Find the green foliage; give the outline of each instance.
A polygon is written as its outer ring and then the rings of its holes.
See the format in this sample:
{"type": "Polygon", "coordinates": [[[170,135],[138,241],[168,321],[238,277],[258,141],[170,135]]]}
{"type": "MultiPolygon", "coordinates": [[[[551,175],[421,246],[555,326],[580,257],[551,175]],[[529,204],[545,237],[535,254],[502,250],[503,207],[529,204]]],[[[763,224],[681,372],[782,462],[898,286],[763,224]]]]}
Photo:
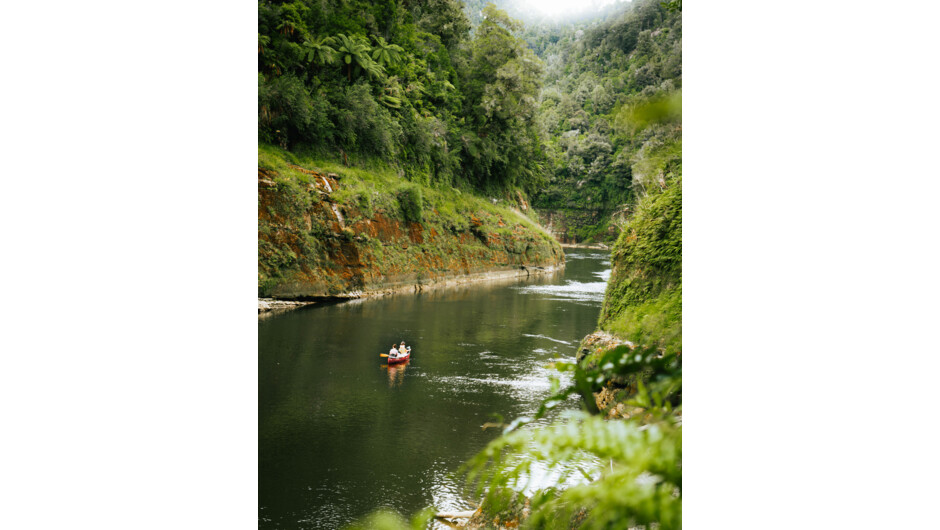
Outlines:
{"type": "Polygon", "coordinates": [[[542,64],[522,39],[513,34],[521,29],[521,23],[508,17],[505,13],[489,3],[484,9],[484,20],[477,29],[470,50],[469,66],[463,84],[466,97],[464,107],[470,129],[461,136],[464,165],[468,169],[475,184],[485,189],[501,183],[533,190],[544,180],[545,160],[541,137],[536,125],[535,116],[542,64]]]}
{"type": "Polygon", "coordinates": [[[372,217],[374,213],[372,198],[371,194],[367,192],[363,193],[359,193],[356,197],[355,204],[360,210],[363,215],[367,217],[372,217]]]}
{"type": "Polygon", "coordinates": [[[377,63],[381,65],[392,65],[397,64],[400,60],[400,54],[405,51],[402,47],[394,44],[387,43],[384,38],[380,36],[375,37],[376,43],[372,55],[372,59],[377,63]]]}
{"type": "Polygon", "coordinates": [[[471,26],[462,2],[458,0],[425,0],[418,2],[409,2],[410,11],[416,26],[420,31],[439,36],[442,44],[448,49],[454,49],[467,39],[471,26]]]}
{"type": "Polygon", "coordinates": [[[633,176],[635,188],[639,189],[643,194],[656,192],[666,187],[668,183],[681,174],[681,140],[677,140],[667,131],[663,133],[663,127],[655,126],[647,130],[652,133],[642,144],[639,149],[633,156],[631,170],[633,176]]]}
{"type": "Polygon", "coordinates": [[[530,498],[531,516],[522,525],[531,528],[619,528],[655,524],[664,529],[681,528],[681,378],[681,362],[679,356],[662,356],[656,348],[631,348],[621,345],[579,365],[557,363],[559,370],[573,372],[573,384],[544,401],[536,418],[562,403],[570,394],[580,395],[587,412],[568,413],[548,426],[531,428],[532,418],[519,418],[463,468],[469,481],[476,484],[479,492],[486,492],[485,505],[489,516],[511,508],[517,491],[526,487],[533,476],[551,477],[551,484],[541,486],[530,498]],[[627,420],[609,421],[598,416],[593,394],[614,382],[632,380],[635,390],[620,403],[635,412],[627,420]]]}
{"type": "Polygon", "coordinates": [[[616,319],[627,309],[653,300],[663,292],[681,286],[682,210],[681,177],[668,185],[664,191],[646,197],[640,204],[634,217],[625,227],[613,249],[611,259],[613,268],[600,318],[601,327],[616,319]]]}
{"type": "Polygon", "coordinates": [[[336,136],[353,149],[365,154],[378,156],[382,158],[392,158],[396,155],[402,132],[400,127],[392,117],[389,110],[378,103],[373,96],[370,88],[366,84],[358,83],[348,87],[334,98],[336,122],[336,136]]]}
{"type": "Polygon", "coordinates": [[[333,64],[337,56],[337,51],[330,46],[336,41],[331,37],[316,37],[304,41],[303,45],[306,49],[306,60],[311,63],[320,65],[327,64],[333,64]]]}
{"type": "Polygon", "coordinates": [[[668,354],[682,351],[682,288],[680,284],[665,288],[653,299],[631,305],[624,305],[618,313],[607,318],[603,324],[603,328],[619,336],[638,344],[655,344],[668,354]]]}
{"type": "Polygon", "coordinates": [[[404,184],[399,187],[396,195],[403,218],[407,221],[412,222],[421,222],[423,218],[423,200],[421,188],[414,184],[404,184]]]}
{"type": "Polygon", "coordinates": [[[310,207],[311,201],[309,194],[305,191],[299,178],[291,178],[290,173],[277,175],[275,181],[281,200],[276,203],[276,210],[279,215],[288,216],[296,216],[301,215],[310,207]]]}
{"type": "Polygon", "coordinates": [[[661,5],[665,8],[670,11],[682,11],[682,0],[672,0],[667,2],[661,2],[661,5]]]}
{"type": "Polygon", "coordinates": [[[465,205],[457,201],[443,201],[435,206],[436,216],[444,226],[454,233],[458,232],[468,230],[470,226],[469,212],[467,210],[465,205]]]}
{"type": "Polygon", "coordinates": [[[602,241],[607,238],[609,225],[608,219],[604,218],[598,223],[587,225],[574,226],[569,229],[569,236],[573,236],[576,241],[588,243],[602,241]]]}
{"type": "Polygon", "coordinates": [[[643,129],[651,124],[668,123],[681,123],[682,100],[681,91],[671,93],[659,94],[644,101],[640,101],[636,104],[622,107],[620,112],[614,119],[636,129],[643,129]]]}
{"type": "MultiPolygon", "coordinates": [[[[566,26],[540,26],[527,31],[526,40],[548,62],[536,120],[548,140],[546,148],[551,170],[545,186],[533,197],[533,206],[543,209],[587,210],[600,212],[606,225],[616,212],[631,205],[658,183],[668,155],[659,148],[666,145],[676,146],[674,157],[681,161],[681,14],[668,11],[655,0],[641,0],[615,8],[603,21],[587,21],[566,26]]],[[[606,226],[597,226],[592,221],[591,226],[573,225],[571,233],[579,238],[607,237],[606,226]]]]}
{"type": "Polygon", "coordinates": [[[498,12],[471,41],[469,21],[459,0],[433,0],[426,2],[345,2],[298,0],[289,3],[261,1],[258,12],[259,139],[300,153],[339,154],[353,160],[376,157],[399,168],[409,180],[492,191],[517,186],[532,190],[543,180],[546,168],[541,138],[533,123],[541,66],[522,40],[511,34],[521,26],[498,12]]]}
{"type": "Polygon", "coordinates": [[[373,77],[380,77],[384,75],[384,69],[381,65],[374,61],[370,55],[372,49],[368,42],[364,37],[357,35],[349,36],[342,34],[337,34],[336,37],[337,46],[336,51],[340,60],[340,63],[344,65],[347,77],[347,81],[351,82],[353,71],[366,73],[373,77]]]}
{"type": "Polygon", "coordinates": [[[258,99],[259,115],[258,119],[259,141],[289,147],[300,142],[318,143],[323,139],[330,139],[333,127],[328,115],[328,110],[323,100],[311,96],[301,79],[291,74],[271,79],[259,75],[258,99]]]}

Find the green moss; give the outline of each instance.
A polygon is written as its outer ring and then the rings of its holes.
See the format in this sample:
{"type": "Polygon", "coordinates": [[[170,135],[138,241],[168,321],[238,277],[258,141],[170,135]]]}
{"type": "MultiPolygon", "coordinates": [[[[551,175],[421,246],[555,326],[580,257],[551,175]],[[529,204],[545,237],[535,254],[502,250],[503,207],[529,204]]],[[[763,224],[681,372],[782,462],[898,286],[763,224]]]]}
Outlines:
{"type": "Polygon", "coordinates": [[[649,301],[664,289],[681,283],[681,240],[682,218],[681,177],[660,194],[648,197],[641,201],[635,216],[627,225],[615,244],[612,254],[614,266],[600,322],[620,313],[625,307],[649,301]]]}
{"type": "Polygon", "coordinates": [[[681,350],[681,266],[682,198],[680,177],[670,183],[662,193],[646,197],[639,205],[637,213],[627,225],[615,244],[611,258],[613,269],[608,285],[599,322],[601,328],[613,332],[640,344],[658,344],[670,351],[681,350]]]}
{"type": "Polygon", "coordinates": [[[657,345],[669,353],[681,351],[682,347],[682,331],[681,327],[682,293],[681,285],[662,291],[659,295],[647,302],[625,307],[619,314],[608,319],[603,325],[603,329],[638,344],[657,345]]]}

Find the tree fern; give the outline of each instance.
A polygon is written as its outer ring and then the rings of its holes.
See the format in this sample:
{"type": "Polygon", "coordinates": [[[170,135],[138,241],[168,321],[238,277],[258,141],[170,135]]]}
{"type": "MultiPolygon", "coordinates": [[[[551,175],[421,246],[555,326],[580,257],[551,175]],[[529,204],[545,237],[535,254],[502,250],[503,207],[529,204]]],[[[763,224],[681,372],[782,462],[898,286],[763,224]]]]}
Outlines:
{"type": "Polygon", "coordinates": [[[375,36],[376,43],[372,53],[372,59],[376,62],[382,65],[386,65],[390,66],[399,62],[401,53],[405,50],[398,45],[387,43],[384,38],[380,36],[375,36]]]}
{"type": "Polygon", "coordinates": [[[315,37],[304,41],[303,46],[305,50],[305,56],[307,62],[318,64],[334,64],[338,52],[330,46],[335,43],[333,37],[315,37]]]}

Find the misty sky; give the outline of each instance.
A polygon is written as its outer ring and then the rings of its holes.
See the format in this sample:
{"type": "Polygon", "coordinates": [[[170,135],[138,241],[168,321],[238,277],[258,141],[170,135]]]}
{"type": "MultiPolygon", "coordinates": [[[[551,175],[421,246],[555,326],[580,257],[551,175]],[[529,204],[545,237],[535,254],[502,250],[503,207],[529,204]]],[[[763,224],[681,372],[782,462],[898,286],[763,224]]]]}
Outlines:
{"type": "Polygon", "coordinates": [[[581,14],[588,11],[595,11],[602,7],[613,3],[618,0],[516,0],[514,3],[518,9],[527,11],[536,14],[547,16],[554,18],[561,18],[572,15],[581,14]]]}

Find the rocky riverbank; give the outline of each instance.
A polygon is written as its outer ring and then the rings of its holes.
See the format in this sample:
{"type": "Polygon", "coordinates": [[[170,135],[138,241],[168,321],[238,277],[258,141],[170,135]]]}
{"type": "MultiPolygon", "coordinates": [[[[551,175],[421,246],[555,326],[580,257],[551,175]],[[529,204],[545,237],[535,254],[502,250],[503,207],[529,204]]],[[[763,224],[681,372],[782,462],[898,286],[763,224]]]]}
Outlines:
{"type": "Polygon", "coordinates": [[[395,288],[377,289],[366,291],[354,291],[337,295],[326,296],[313,300],[300,301],[294,300],[279,300],[271,298],[258,298],[258,315],[289,310],[307,306],[326,301],[339,301],[383,296],[393,294],[413,292],[421,292],[436,289],[453,287],[469,283],[486,282],[496,282],[554,273],[564,268],[564,264],[552,267],[522,267],[515,269],[445,277],[423,283],[400,286],[395,288]]]}
{"type": "Polygon", "coordinates": [[[591,244],[569,243],[561,243],[562,248],[570,248],[587,249],[606,250],[610,250],[609,246],[602,243],[591,244]]]}
{"type": "Polygon", "coordinates": [[[299,301],[277,300],[269,298],[258,298],[258,314],[284,311],[298,308],[313,304],[316,302],[304,301],[299,301]]]}

